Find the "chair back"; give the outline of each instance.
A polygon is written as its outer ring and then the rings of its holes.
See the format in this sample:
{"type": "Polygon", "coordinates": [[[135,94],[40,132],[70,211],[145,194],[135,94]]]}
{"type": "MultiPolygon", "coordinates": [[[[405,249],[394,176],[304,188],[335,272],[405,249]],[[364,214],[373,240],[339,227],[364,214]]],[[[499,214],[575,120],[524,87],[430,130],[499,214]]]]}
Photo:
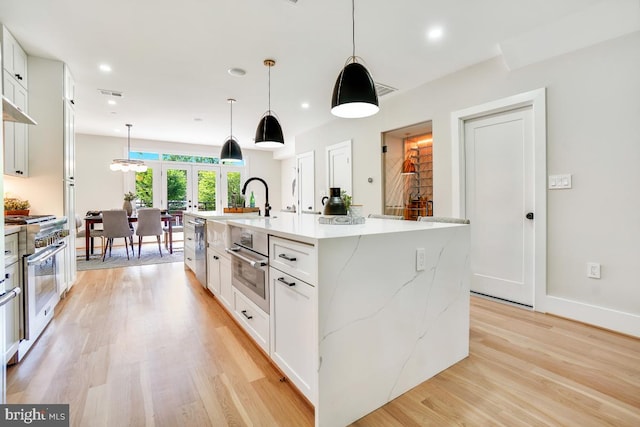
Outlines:
{"type": "Polygon", "coordinates": [[[394,215],[376,214],[369,214],[368,217],[371,218],[385,219],[398,220],[403,220],[404,218],[403,216],[399,215],[394,215]]]}
{"type": "Polygon", "coordinates": [[[162,234],[161,210],[157,208],[146,208],[138,210],[138,222],[136,232],[137,236],[158,236],[162,234]]]}
{"type": "Polygon", "coordinates": [[[428,222],[452,223],[459,224],[470,224],[470,219],[458,218],[443,217],[425,216],[419,216],[417,221],[428,222]]]}
{"type": "Polygon", "coordinates": [[[113,210],[105,210],[102,212],[103,220],[104,237],[108,238],[127,237],[131,236],[133,233],[129,226],[128,217],[126,211],[122,209],[115,209],[113,210]]]}

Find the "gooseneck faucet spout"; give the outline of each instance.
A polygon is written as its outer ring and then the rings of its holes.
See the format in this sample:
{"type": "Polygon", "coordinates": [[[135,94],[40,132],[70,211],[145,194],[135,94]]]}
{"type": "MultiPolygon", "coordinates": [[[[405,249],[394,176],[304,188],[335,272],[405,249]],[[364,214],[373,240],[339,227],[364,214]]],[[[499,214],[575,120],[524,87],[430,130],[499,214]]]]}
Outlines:
{"type": "Polygon", "coordinates": [[[245,182],[241,192],[243,196],[244,195],[245,195],[247,187],[247,186],[251,181],[255,180],[259,181],[263,183],[265,187],[265,200],[266,198],[265,207],[265,217],[270,217],[270,210],[271,208],[269,204],[269,195],[268,197],[269,192],[267,183],[261,178],[257,177],[251,177],[245,182]]]}

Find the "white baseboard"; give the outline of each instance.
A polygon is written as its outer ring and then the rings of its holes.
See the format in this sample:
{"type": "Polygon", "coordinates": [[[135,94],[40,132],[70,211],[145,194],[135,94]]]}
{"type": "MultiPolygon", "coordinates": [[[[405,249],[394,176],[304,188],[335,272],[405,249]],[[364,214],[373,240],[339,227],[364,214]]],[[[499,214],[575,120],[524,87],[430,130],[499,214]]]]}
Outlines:
{"type": "Polygon", "coordinates": [[[584,303],[547,295],[544,298],[544,303],[537,305],[536,310],[567,318],[636,337],[640,337],[640,315],[633,314],[605,308],[584,303]]]}

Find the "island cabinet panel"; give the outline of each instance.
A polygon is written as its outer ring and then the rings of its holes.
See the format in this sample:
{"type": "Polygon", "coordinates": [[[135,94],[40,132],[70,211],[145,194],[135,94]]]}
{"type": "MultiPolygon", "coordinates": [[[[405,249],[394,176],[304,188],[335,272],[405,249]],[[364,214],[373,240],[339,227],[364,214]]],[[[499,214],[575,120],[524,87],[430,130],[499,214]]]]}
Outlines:
{"type": "Polygon", "coordinates": [[[208,248],[207,271],[207,287],[220,301],[226,308],[232,311],[233,305],[233,293],[231,273],[231,263],[228,257],[215,250],[208,248]]]}
{"type": "Polygon", "coordinates": [[[269,316],[239,291],[233,291],[234,301],[234,308],[233,312],[235,317],[254,340],[268,355],[269,351],[269,316]]]}
{"type": "Polygon", "coordinates": [[[274,236],[270,236],[270,249],[269,253],[270,259],[270,266],[274,267],[281,271],[285,272],[310,284],[316,284],[316,251],[314,246],[303,243],[280,238],[274,236]]]}
{"type": "Polygon", "coordinates": [[[272,297],[272,322],[271,355],[272,359],[290,380],[311,402],[315,403],[315,361],[317,357],[316,310],[316,291],[314,287],[300,279],[270,267],[270,277],[272,297]]]}
{"type": "Polygon", "coordinates": [[[220,257],[217,252],[210,249],[208,249],[207,254],[207,288],[216,296],[220,295],[221,291],[220,268],[220,257]]]}

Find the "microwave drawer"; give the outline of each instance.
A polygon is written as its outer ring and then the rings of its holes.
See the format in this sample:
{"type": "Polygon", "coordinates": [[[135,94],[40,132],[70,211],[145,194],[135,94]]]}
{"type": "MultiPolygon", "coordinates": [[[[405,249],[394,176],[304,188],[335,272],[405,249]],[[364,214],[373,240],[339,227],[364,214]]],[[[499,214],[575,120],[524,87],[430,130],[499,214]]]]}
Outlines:
{"type": "Polygon", "coordinates": [[[289,274],[310,284],[316,285],[316,248],[312,245],[271,236],[270,239],[270,266],[289,274]]]}

